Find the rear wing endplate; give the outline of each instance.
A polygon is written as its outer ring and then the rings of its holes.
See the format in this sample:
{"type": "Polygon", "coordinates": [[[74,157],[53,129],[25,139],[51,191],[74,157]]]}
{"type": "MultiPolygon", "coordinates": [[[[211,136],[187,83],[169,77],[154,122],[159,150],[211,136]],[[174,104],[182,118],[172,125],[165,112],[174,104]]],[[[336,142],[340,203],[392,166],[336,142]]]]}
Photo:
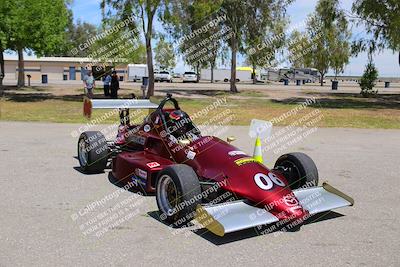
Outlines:
{"type": "Polygon", "coordinates": [[[146,99],[92,99],[85,97],[84,100],[83,115],[90,118],[92,113],[92,109],[157,109],[158,105],[154,103],[150,102],[150,100],[146,99]]]}

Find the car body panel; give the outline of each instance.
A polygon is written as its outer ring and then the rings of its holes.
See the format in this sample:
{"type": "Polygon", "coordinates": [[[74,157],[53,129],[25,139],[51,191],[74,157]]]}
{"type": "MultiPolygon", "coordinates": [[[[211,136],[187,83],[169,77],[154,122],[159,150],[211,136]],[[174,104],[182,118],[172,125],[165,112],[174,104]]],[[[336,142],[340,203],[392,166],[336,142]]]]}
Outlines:
{"type": "Polygon", "coordinates": [[[139,187],[143,189],[147,192],[155,192],[155,178],[159,171],[174,163],[169,160],[151,153],[144,151],[139,151],[137,152],[122,152],[118,154],[114,159],[113,157],[112,172],[113,176],[116,177],[117,181],[121,181],[128,182],[133,181],[139,187]],[[144,183],[140,183],[141,180],[144,183]]]}

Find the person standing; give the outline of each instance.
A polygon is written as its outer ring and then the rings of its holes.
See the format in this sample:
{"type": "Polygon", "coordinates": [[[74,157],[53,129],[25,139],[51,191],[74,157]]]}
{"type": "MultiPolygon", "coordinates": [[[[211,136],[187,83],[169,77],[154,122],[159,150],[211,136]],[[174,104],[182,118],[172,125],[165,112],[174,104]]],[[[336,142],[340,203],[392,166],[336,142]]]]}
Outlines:
{"type": "Polygon", "coordinates": [[[95,87],[95,80],[93,76],[91,71],[89,70],[88,70],[86,75],[85,75],[83,80],[85,92],[86,96],[90,98],[93,98],[93,91],[95,87]]]}
{"type": "Polygon", "coordinates": [[[111,79],[112,79],[110,75],[107,73],[104,79],[104,96],[106,97],[110,96],[110,87],[111,79]]]}
{"type": "Polygon", "coordinates": [[[111,83],[110,87],[111,91],[111,98],[115,99],[118,98],[119,83],[119,79],[117,74],[115,70],[114,72],[113,70],[111,78],[111,83]]]}

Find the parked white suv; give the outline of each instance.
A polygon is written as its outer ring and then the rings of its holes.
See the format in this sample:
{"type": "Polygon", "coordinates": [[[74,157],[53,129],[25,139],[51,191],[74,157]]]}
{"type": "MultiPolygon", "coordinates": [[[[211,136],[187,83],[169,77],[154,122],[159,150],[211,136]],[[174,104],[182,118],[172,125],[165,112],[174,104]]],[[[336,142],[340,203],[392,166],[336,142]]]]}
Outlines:
{"type": "Polygon", "coordinates": [[[161,71],[159,72],[154,72],[154,77],[156,82],[161,82],[166,81],[171,83],[172,82],[172,78],[171,74],[167,71],[161,71]]]}
{"type": "Polygon", "coordinates": [[[185,72],[183,75],[183,80],[184,84],[186,82],[196,82],[196,83],[198,82],[198,78],[196,73],[194,72],[185,72]]]}

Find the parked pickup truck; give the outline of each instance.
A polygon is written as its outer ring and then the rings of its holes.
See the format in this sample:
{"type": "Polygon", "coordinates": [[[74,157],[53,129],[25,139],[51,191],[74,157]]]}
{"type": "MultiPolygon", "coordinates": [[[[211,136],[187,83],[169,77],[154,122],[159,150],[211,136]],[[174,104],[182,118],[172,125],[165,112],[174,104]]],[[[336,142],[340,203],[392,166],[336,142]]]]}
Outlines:
{"type": "Polygon", "coordinates": [[[161,72],[156,72],[154,73],[154,77],[156,82],[161,82],[166,81],[171,83],[172,82],[172,78],[171,74],[167,71],[159,71],[161,72]]]}

